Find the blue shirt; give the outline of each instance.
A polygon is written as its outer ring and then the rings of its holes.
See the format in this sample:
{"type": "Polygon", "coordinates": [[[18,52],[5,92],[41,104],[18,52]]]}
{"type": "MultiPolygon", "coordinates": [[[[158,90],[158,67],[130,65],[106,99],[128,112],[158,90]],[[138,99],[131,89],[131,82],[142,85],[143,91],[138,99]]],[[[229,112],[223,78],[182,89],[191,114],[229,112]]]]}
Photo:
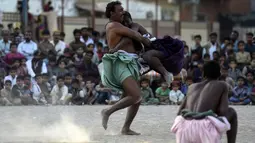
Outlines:
{"type": "Polygon", "coordinates": [[[234,88],[233,89],[233,96],[239,98],[243,98],[248,96],[248,92],[249,92],[247,87],[245,86],[241,87],[237,86],[234,88]]]}
{"type": "Polygon", "coordinates": [[[255,52],[255,45],[253,43],[252,45],[246,44],[245,47],[245,51],[252,53],[255,52]]]}

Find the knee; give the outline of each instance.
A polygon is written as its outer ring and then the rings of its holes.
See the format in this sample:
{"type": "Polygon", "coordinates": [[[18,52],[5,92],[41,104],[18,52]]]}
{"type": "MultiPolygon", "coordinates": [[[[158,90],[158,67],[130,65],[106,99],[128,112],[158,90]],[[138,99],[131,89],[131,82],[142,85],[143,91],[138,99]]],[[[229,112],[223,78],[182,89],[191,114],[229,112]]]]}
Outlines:
{"type": "Polygon", "coordinates": [[[147,61],[148,60],[150,59],[150,54],[148,53],[144,53],[142,56],[143,59],[147,61]]]}

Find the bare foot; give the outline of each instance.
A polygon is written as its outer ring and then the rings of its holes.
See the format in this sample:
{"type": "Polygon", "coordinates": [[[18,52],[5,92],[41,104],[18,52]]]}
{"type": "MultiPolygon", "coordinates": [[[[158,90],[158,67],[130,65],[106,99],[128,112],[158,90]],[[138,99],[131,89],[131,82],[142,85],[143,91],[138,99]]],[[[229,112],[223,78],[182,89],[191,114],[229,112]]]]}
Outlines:
{"type": "Polygon", "coordinates": [[[106,131],[107,128],[108,120],[109,120],[109,116],[110,115],[106,114],[107,109],[103,109],[101,112],[102,120],[102,125],[106,131]]]}
{"type": "Polygon", "coordinates": [[[132,129],[127,129],[129,130],[122,130],[121,133],[123,135],[141,135],[141,134],[131,130],[132,129]]]}

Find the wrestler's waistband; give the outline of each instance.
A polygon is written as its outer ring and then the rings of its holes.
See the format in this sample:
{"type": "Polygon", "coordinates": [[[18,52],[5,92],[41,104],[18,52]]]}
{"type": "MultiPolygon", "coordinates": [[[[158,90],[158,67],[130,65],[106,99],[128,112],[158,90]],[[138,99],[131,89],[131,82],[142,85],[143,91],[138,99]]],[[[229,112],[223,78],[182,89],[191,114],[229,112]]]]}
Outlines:
{"type": "Polygon", "coordinates": [[[134,53],[129,53],[123,50],[119,50],[116,52],[121,53],[123,53],[127,55],[128,56],[135,58],[136,58],[140,57],[136,54],[134,53]]]}

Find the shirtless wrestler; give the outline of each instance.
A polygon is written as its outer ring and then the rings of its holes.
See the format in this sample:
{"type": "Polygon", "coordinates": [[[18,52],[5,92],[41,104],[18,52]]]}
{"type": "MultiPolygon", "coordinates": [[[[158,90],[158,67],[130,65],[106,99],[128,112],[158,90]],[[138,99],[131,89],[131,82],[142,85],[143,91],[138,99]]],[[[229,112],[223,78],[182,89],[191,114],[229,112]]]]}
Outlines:
{"type": "MultiPolygon", "coordinates": [[[[211,126],[207,125],[208,118],[207,117],[212,116],[207,111],[211,110],[212,113],[217,115],[216,118],[221,116],[225,118],[231,126],[231,130],[227,129],[227,135],[228,143],[235,143],[236,141],[237,130],[238,124],[237,115],[236,111],[232,108],[228,106],[228,88],[227,84],[223,81],[219,81],[218,79],[220,76],[220,65],[214,61],[210,61],[204,65],[204,76],[205,80],[201,82],[190,85],[186,98],[180,107],[177,118],[176,117],[175,122],[171,130],[176,133],[176,138],[178,143],[189,143],[189,141],[193,140],[193,142],[200,143],[202,139],[200,138],[209,139],[201,142],[214,143],[218,143],[220,139],[216,139],[217,137],[221,138],[221,135],[217,136],[218,132],[215,133],[211,126]],[[190,115],[194,113],[193,118],[192,116],[188,117],[188,116],[184,114],[184,110],[188,110],[190,115]],[[194,130],[192,122],[197,122],[196,127],[196,131],[194,130]],[[198,121],[196,118],[202,114],[206,115],[204,117],[200,117],[198,121]],[[182,121],[178,120],[177,119],[178,118],[182,117],[182,121]],[[201,134],[205,134],[208,133],[207,136],[201,134]],[[203,125],[206,128],[202,128],[203,125]]],[[[218,119],[215,121],[219,121],[218,119]]]]}
{"type": "MultiPolygon", "coordinates": [[[[140,92],[141,92],[138,84],[139,76],[139,70],[137,62],[138,56],[134,53],[136,52],[131,39],[131,41],[114,53],[110,54],[105,54],[102,59],[103,67],[103,71],[101,75],[101,79],[103,84],[107,87],[119,90],[124,92],[124,97],[115,104],[109,108],[102,110],[101,114],[102,116],[102,124],[105,129],[107,129],[107,123],[110,116],[114,112],[128,107],[128,111],[124,125],[121,131],[122,134],[129,135],[139,135],[139,133],[131,130],[130,127],[133,120],[136,115],[140,105],[141,99],[140,92]]],[[[105,13],[107,18],[111,21],[106,25],[106,37],[108,44],[109,48],[111,49],[116,46],[122,37],[127,37],[132,38],[146,45],[150,45],[150,41],[142,36],[141,34],[122,25],[121,23],[123,19],[123,15],[124,11],[119,1],[114,1],[107,4],[106,11],[105,13]]]]}

